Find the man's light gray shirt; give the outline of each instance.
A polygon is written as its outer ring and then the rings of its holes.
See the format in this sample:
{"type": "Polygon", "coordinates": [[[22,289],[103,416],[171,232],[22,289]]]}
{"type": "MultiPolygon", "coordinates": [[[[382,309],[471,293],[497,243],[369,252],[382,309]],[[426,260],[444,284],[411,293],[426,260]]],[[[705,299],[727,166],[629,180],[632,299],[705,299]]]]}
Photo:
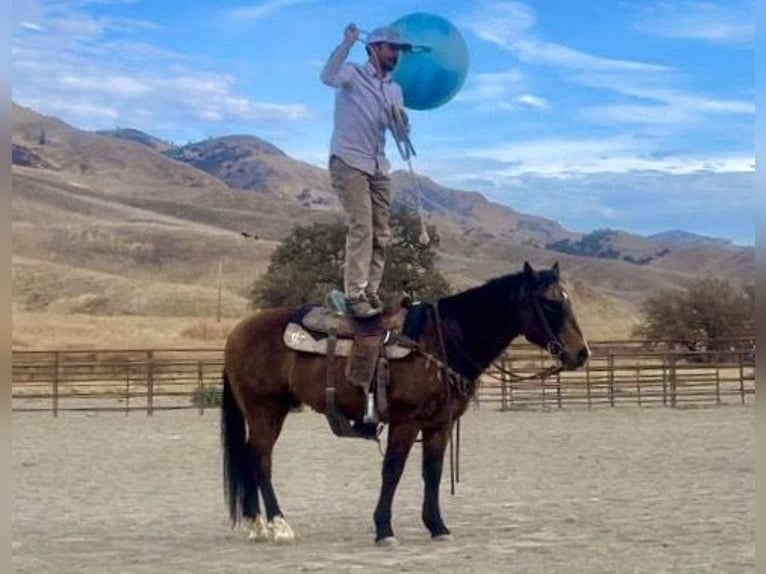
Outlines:
{"type": "Polygon", "coordinates": [[[332,54],[322,73],[322,81],[329,86],[336,88],[334,122],[334,129],[330,146],[330,156],[336,155],[351,166],[372,175],[377,171],[387,172],[390,166],[385,156],[385,131],[391,124],[390,108],[393,104],[399,108],[403,107],[403,98],[401,88],[387,75],[382,78],[378,76],[374,67],[368,62],[364,65],[349,63],[343,63],[351,46],[341,45],[332,54]]]}

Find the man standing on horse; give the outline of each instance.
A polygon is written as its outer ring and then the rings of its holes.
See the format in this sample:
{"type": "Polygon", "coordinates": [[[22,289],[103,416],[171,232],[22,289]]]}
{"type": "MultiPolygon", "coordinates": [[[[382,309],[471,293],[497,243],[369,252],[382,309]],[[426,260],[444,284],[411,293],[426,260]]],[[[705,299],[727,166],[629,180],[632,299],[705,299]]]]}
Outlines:
{"type": "Polygon", "coordinates": [[[397,121],[404,121],[405,129],[409,130],[403,110],[403,97],[401,87],[392,80],[390,74],[396,66],[400,52],[409,48],[409,44],[402,42],[397,31],[389,27],[378,28],[369,34],[366,41],[368,60],[364,65],[345,63],[352,46],[359,36],[360,30],[352,23],[345,28],[343,41],[332,53],[321,74],[322,82],[336,89],[333,136],[331,140],[329,165],[332,183],[348,216],[344,273],[344,290],[352,313],[359,318],[371,317],[381,312],[382,304],[378,292],[384,270],[386,249],[391,237],[389,220],[391,192],[391,180],[387,174],[390,167],[384,153],[386,129],[392,129],[397,121]]]}

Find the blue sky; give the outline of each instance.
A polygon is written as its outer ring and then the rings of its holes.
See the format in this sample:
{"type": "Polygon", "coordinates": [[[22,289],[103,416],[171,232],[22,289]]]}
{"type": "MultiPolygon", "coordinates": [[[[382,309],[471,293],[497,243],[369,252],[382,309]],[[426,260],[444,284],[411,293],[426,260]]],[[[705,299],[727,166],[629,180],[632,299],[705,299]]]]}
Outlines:
{"type": "MultiPolygon", "coordinates": [[[[678,228],[753,245],[755,238],[755,0],[581,0],[574,2],[535,0],[526,2],[390,1],[363,3],[341,0],[269,0],[253,2],[102,0],[13,0],[12,91],[14,101],[87,130],[131,126],[179,144],[227,134],[251,134],[270,141],[295,158],[325,167],[332,122],[333,93],[317,77],[348,21],[368,30],[415,12],[429,12],[446,18],[462,31],[471,63],[464,87],[451,102],[434,110],[410,112],[416,171],[452,188],[475,191],[520,211],[554,219],[575,232],[608,227],[643,234],[678,228]]],[[[395,168],[404,168],[391,142],[387,149],[395,168]]],[[[363,47],[357,46],[350,58],[364,60],[363,47]]]]}

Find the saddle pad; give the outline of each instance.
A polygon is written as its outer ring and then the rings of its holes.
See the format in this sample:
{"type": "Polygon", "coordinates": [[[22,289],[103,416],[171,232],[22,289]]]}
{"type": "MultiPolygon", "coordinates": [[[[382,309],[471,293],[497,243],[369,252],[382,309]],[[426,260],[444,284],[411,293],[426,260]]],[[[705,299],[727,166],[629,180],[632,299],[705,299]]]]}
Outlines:
{"type": "MultiPolygon", "coordinates": [[[[305,329],[300,324],[290,322],[286,328],[283,337],[283,341],[286,346],[294,350],[299,351],[322,355],[327,355],[327,338],[316,339],[305,329]]],[[[411,349],[395,344],[384,346],[384,352],[387,359],[394,360],[401,359],[407,356],[411,353],[411,349]]],[[[336,356],[349,357],[351,351],[352,343],[352,339],[346,339],[338,338],[335,351],[336,356]]]]}

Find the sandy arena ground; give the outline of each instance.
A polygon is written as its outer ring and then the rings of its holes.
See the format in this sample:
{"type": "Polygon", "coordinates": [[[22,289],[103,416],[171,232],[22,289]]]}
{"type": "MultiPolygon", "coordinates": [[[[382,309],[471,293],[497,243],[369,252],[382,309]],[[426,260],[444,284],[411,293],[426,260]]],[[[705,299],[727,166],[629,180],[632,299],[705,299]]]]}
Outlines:
{"type": "Polygon", "coordinates": [[[249,543],[242,532],[230,529],[222,498],[217,412],[161,412],[152,417],[111,413],[13,414],[12,566],[15,572],[54,573],[318,572],[641,573],[746,573],[755,571],[755,409],[749,406],[693,410],[619,408],[542,413],[503,413],[485,408],[468,412],[462,424],[461,482],[452,498],[446,471],[442,489],[442,511],[455,539],[448,543],[432,543],[420,521],[421,492],[419,444],[414,449],[394,503],[394,527],[401,545],[382,549],[373,544],[372,514],[379,486],[380,457],[374,443],[333,437],[322,416],[307,412],[289,416],[275,456],[275,480],[282,507],[298,538],[294,546],[249,543]]]}

